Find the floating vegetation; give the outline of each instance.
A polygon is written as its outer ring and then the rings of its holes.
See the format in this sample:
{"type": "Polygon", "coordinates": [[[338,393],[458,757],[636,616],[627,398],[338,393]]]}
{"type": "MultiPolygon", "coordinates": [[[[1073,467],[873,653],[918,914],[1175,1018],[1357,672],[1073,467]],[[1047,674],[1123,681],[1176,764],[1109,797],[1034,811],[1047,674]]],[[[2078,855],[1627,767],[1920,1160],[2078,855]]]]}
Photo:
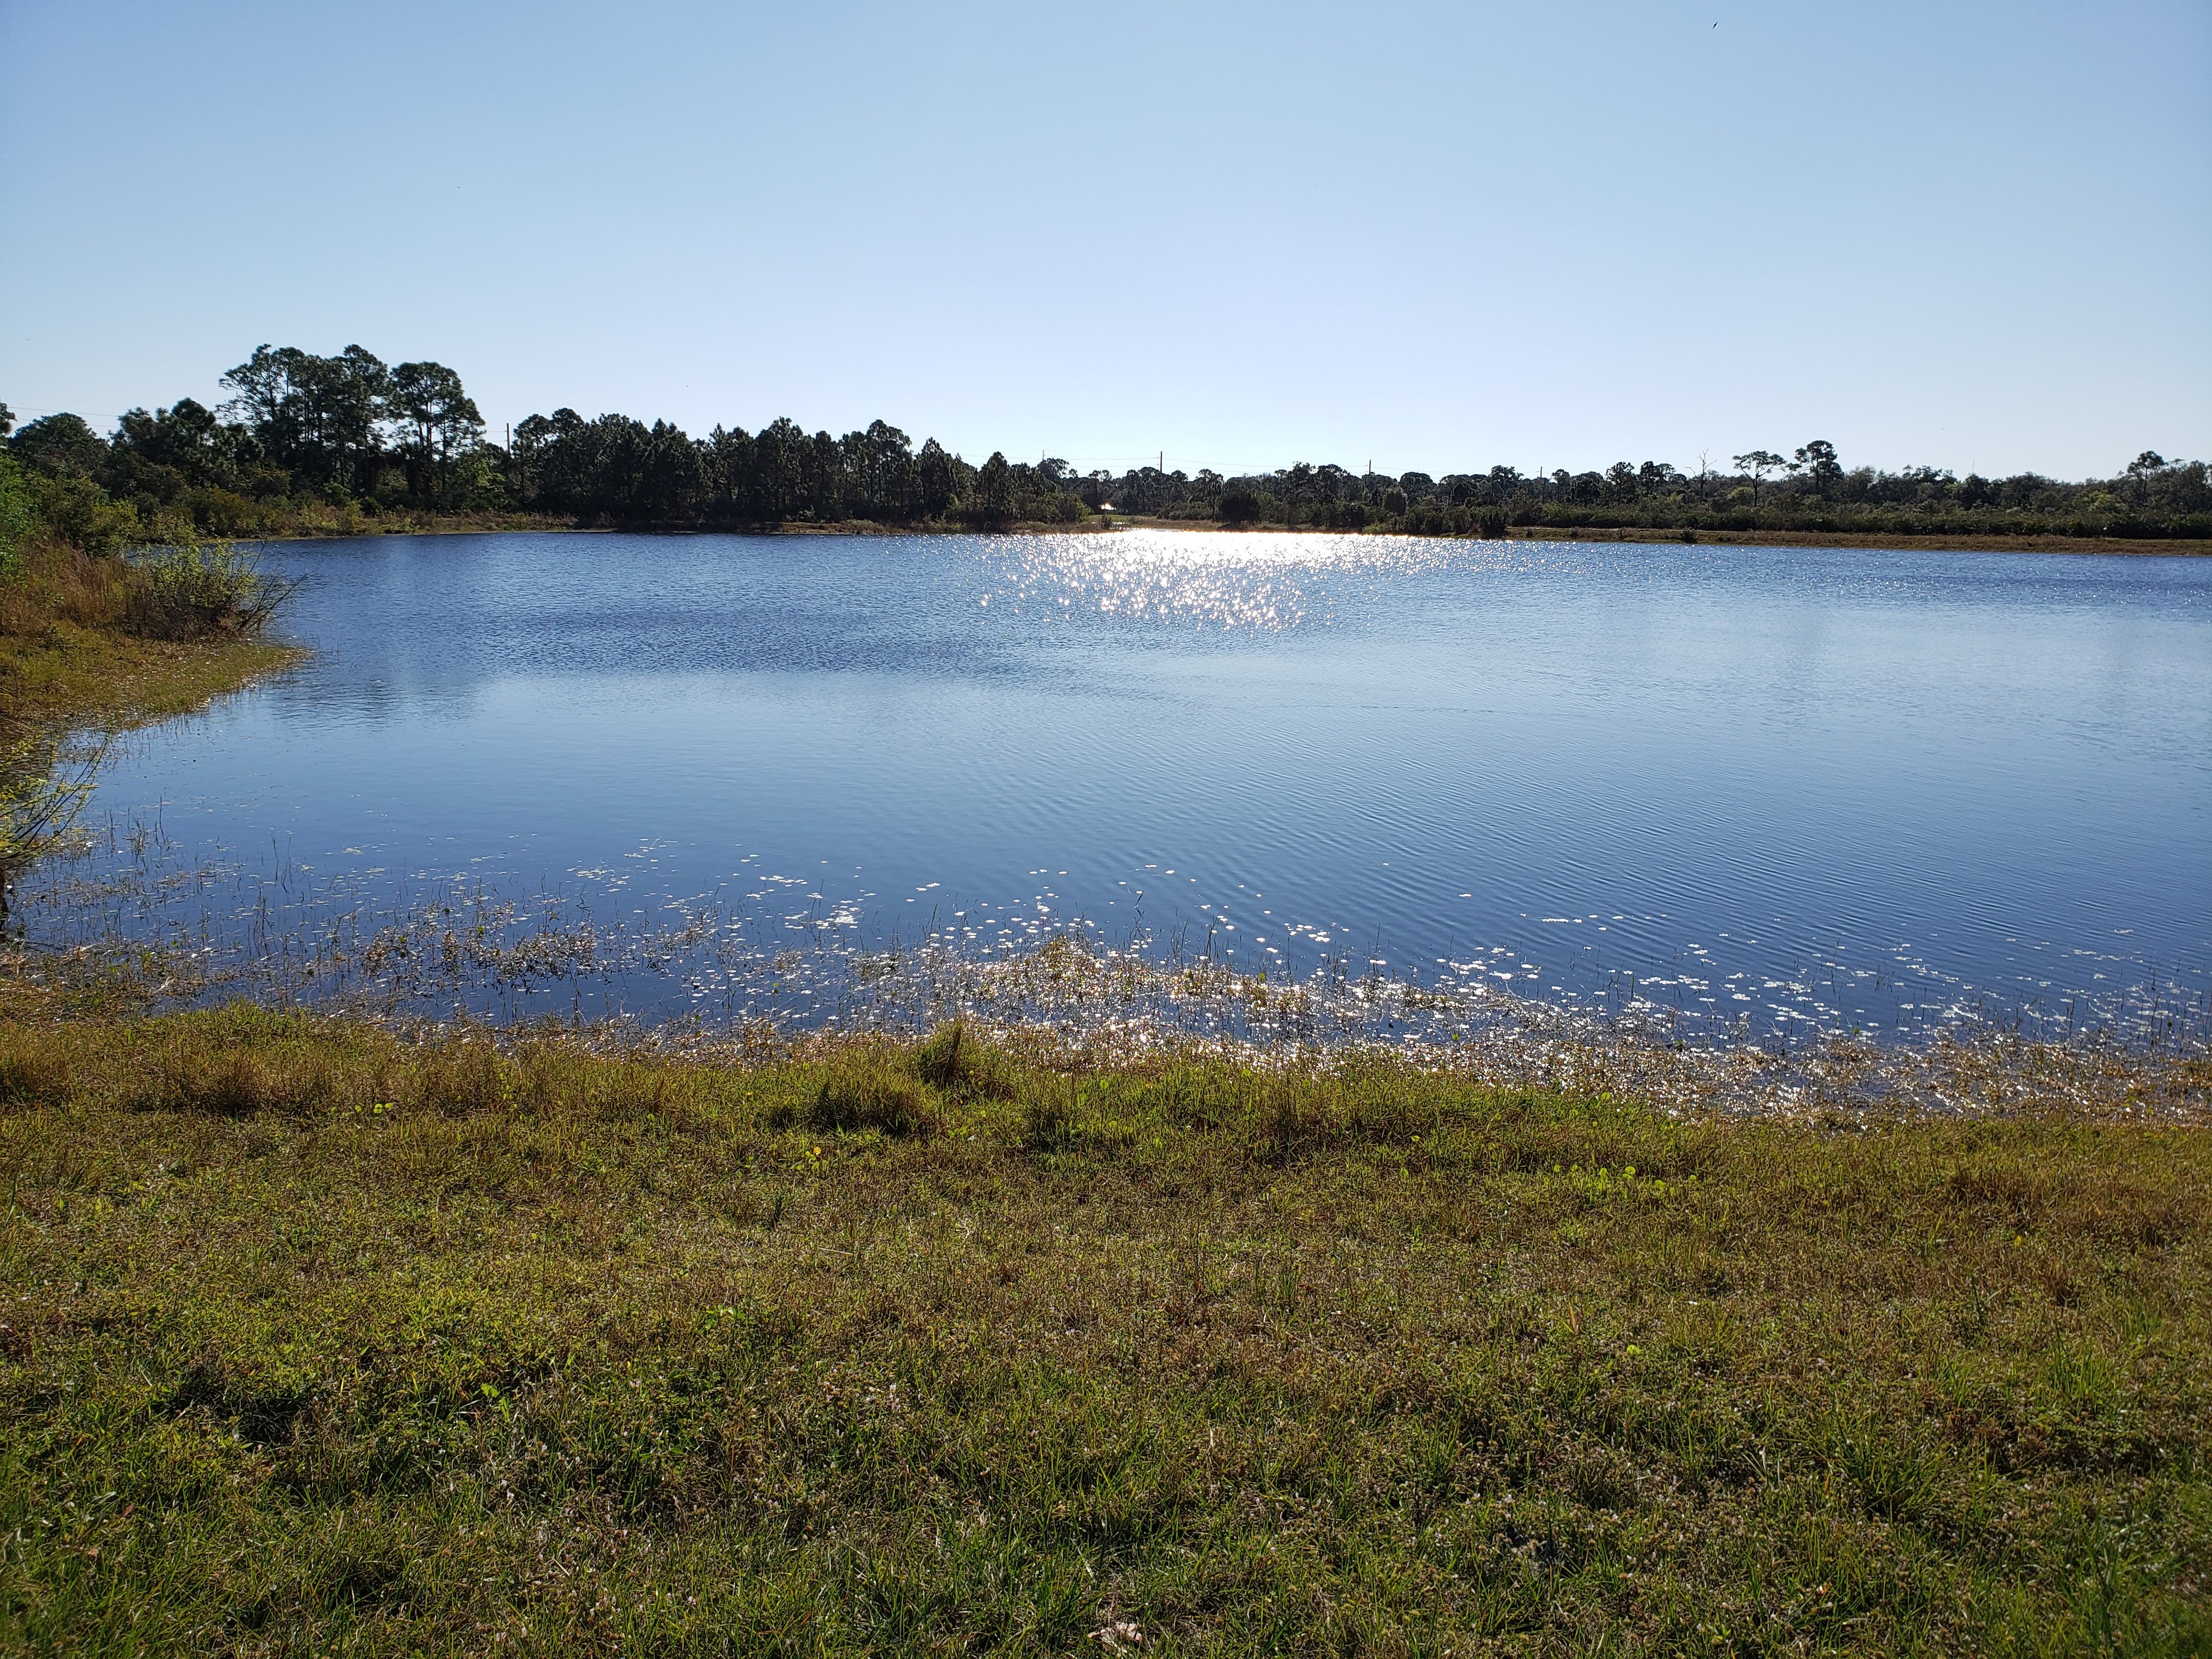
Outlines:
{"type": "Polygon", "coordinates": [[[1177,934],[1164,940],[1133,928],[1121,938],[1043,902],[933,916],[911,939],[871,928],[860,901],[835,901],[794,878],[759,877],[752,894],[667,902],[653,915],[623,908],[621,878],[594,871],[595,884],[518,898],[473,880],[421,881],[414,891],[318,878],[280,856],[263,869],[187,857],[151,825],[45,864],[24,889],[30,956],[18,971],[52,978],[123,970],[155,1006],[195,1006],[233,998],[422,1024],[569,1030],[611,1045],[757,1055],[873,1035],[912,1036],[957,1021],[1036,1060],[1078,1067],[1206,1054],[1265,1067],[1309,1067],[1376,1050],[1493,1082],[1642,1100],[1670,1110],[1811,1116],[1884,1113],[1982,1114],[2060,1104],[2102,1117],[2201,1120],[2212,1097],[2212,1006],[2156,980],[2048,1011],[1997,1005],[1954,985],[1920,1002],[1926,1023],[1912,1041],[1874,1042],[1838,1018],[1802,1014],[1765,1026],[1680,992],[1697,979],[1617,980],[1595,998],[1545,1000],[1516,993],[1480,959],[1439,963],[1425,979],[1339,951],[1303,974],[1244,969],[1177,934]]]}

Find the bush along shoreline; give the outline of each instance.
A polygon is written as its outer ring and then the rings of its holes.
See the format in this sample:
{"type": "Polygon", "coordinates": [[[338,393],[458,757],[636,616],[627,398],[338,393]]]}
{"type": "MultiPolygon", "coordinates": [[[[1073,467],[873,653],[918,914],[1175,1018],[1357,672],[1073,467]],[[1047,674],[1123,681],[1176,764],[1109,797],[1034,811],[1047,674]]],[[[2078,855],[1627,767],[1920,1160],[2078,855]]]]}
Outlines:
{"type": "Polygon", "coordinates": [[[881,421],[838,437],[781,417],[754,431],[720,425],[696,438],[671,422],[560,409],[492,434],[456,371],[432,362],[388,363],[356,344],[332,356],[264,345],[221,378],[228,398],[213,410],[192,398],[127,412],[104,437],[75,414],[51,414],[15,427],[0,405],[15,482],[0,491],[0,534],[9,491],[70,544],[96,554],[138,543],[505,527],[1007,529],[1062,527],[1117,517],[1196,525],[1474,537],[1605,532],[1677,536],[1968,538],[2003,545],[2045,538],[2154,544],[2212,541],[2212,487],[2205,464],[2143,451],[2108,477],[2066,482],[2028,472],[1994,479],[1928,465],[1889,471],[1847,465],[1832,443],[1815,439],[1785,451],[1755,448],[1691,471],[1659,460],[1531,473],[1500,465],[1431,477],[1304,463],[1243,476],[1157,465],[1079,474],[1062,460],[1013,461],[998,452],[979,465],[881,421]]]}

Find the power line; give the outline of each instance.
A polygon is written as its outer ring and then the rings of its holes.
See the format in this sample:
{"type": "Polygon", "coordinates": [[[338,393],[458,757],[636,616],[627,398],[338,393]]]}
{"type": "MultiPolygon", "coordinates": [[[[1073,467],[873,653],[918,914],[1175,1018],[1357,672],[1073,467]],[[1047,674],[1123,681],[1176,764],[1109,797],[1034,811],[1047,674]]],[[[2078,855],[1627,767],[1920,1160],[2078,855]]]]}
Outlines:
{"type": "Polygon", "coordinates": [[[120,413],[108,414],[99,411],[87,411],[83,410],[10,404],[11,410],[19,418],[23,416],[40,416],[62,414],[76,414],[88,422],[100,421],[119,421],[120,413]]]}

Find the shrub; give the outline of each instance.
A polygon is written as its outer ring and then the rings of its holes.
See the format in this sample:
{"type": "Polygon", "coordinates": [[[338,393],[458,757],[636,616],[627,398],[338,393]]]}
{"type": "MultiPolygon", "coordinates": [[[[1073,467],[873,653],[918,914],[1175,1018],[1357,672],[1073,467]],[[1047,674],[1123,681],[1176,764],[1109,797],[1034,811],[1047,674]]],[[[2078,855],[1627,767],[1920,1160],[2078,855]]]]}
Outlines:
{"type": "Polygon", "coordinates": [[[93,480],[75,475],[54,477],[25,473],[22,481],[42,525],[69,544],[93,555],[109,553],[130,545],[143,532],[138,516],[131,504],[114,502],[93,480]]]}
{"type": "Polygon", "coordinates": [[[191,543],[146,551],[131,558],[129,623],[133,630],[147,637],[177,640],[226,633],[251,635],[259,633],[298,585],[270,579],[261,569],[256,556],[227,543],[191,543]]]}
{"type": "Polygon", "coordinates": [[[261,504],[235,492],[221,488],[209,487],[190,490],[184,501],[194,526],[201,533],[218,537],[229,537],[252,533],[263,528],[267,517],[261,504]]]}
{"type": "Polygon", "coordinates": [[[9,457],[0,453],[0,582],[10,580],[21,571],[22,544],[37,525],[35,504],[17,464],[9,457]]]}

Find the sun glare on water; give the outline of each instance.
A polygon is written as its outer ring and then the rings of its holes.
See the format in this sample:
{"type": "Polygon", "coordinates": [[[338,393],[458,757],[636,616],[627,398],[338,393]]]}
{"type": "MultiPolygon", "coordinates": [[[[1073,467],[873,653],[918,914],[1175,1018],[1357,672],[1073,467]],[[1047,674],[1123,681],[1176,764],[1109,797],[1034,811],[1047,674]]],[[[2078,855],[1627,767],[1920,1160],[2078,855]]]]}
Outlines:
{"type": "Polygon", "coordinates": [[[1018,613],[1062,611],[1250,631],[1279,631],[1331,622],[1334,599],[1346,583],[1431,569],[1467,557],[1467,544],[1346,535],[1143,530],[1027,538],[1009,551],[1002,577],[1005,586],[987,598],[987,605],[1012,605],[1018,613]]]}

